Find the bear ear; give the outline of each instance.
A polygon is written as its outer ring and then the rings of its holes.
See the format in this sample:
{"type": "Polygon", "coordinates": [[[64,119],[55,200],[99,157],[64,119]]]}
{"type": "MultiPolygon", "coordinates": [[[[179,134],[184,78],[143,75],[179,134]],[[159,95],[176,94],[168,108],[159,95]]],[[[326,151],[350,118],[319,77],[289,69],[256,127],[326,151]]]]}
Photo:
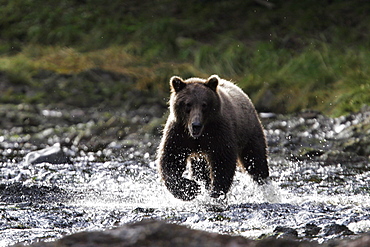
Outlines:
{"type": "Polygon", "coordinates": [[[216,75],[212,75],[214,76],[209,77],[206,83],[204,84],[206,85],[211,89],[214,91],[216,91],[220,78],[216,75]]]}
{"type": "Polygon", "coordinates": [[[170,80],[171,91],[174,92],[178,92],[182,90],[186,85],[186,84],[183,80],[182,78],[175,76],[173,76],[170,80]]]}

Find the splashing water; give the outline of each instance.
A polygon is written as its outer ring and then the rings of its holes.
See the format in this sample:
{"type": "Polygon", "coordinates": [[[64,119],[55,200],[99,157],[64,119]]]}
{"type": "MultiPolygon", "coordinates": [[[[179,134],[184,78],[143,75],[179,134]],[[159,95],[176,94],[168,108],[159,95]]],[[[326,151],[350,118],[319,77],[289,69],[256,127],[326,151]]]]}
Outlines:
{"type": "MultiPolygon", "coordinates": [[[[93,154],[86,157],[76,157],[73,164],[55,164],[43,163],[32,166],[14,162],[0,163],[0,176],[2,193],[0,207],[0,246],[6,246],[21,241],[31,242],[46,238],[50,240],[59,238],[63,235],[85,230],[103,229],[146,219],[156,219],[185,225],[194,228],[213,232],[257,238],[264,235],[271,235],[276,227],[281,226],[296,229],[300,239],[311,239],[320,242],[340,236],[326,233],[325,228],[332,224],[344,225],[356,234],[370,230],[370,174],[368,158],[355,157],[346,159],[334,159],[339,156],[330,156],[337,145],[338,138],[347,135],[348,128],[366,120],[368,115],[361,118],[354,118],[350,124],[343,119],[308,119],[296,118],[272,121],[266,125],[269,148],[270,182],[261,186],[254,183],[247,173],[237,170],[231,189],[224,199],[212,199],[203,186],[201,194],[194,201],[186,202],[174,198],[167,190],[159,178],[154,160],[154,152],[149,153],[145,150],[132,150],[128,153],[123,153],[119,159],[103,162],[96,161],[93,154]],[[307,223],[322,229],[312,237],[306,234],[307,223]],[[303,160],[299,154],[302,150],[307,151],[303,160]]],[[[158,139],[150,142],[158,143],[158,139]]]]}
{"type": "MultiPolygon", "coordinates": [[[[164,219],[171,222],[180,223],[198,229],[220,233],[235,234],[255,238],[263,234],[269,234],[278,226],[292,227],[303,232],[305,226],[309,223],[323,228],[327,225],[335,223],[347,225],[352,231],[361,232],[370,229],[370,223],[367,218],[370,212],[370,197],[361,193],[356,193],[357,188],[350,179],[346,178],[347,187],[343,188],[334,188],[332,184],[322,183],[315,185],[301,183],[301,169],[318,169],[311,167],[312,163],[308,162],[298,163],[290,162],[284,171],[277,163],[276,168],[272,168],[272,182],[260,186],[254,183],[248,174],[238,171],[235,176],[233,185],[225,199],[214,199],[209,197],[203,186],[202,193],[194,200],[190,202],[184,202],[173,197],[166,189],[159,179],[155,169],[144,169],[138,166],[136,168],[130,167],[131,171],[137,169],[134,176],[123,176],[118,179],[108,178],[107,174],[101,176],[105,181],[93,178],[91,183],[86,184],[90,189],[94,188],[95,199],[88,194],[82,201],[72,203],[72,205],[95,208],[100,207],[106,209],[124,211],[128,214],[120,219],[120,224],[148,218],[155,219],[164,219]],[[290,181],[290,186],[285,185],[286,180],[296,177],[297,181],[290,181]],[[95,191],[102,191],[97,196],[95,191]],[[297,170],[291,169],[293,165],[297,170]],[[131,214],[136,211],[136,215],[131,214]]],[[[320,236],[319,242],[332,237],[320,236]]],[[[121,167],[119,163],[110,163],[111,166],[121,167]]],[[[329,174],[328,168],[322,167],[324,173],[329,174]]],[[[362,177],[368,177],[369,173],[365,173],[362,177]]],[[[276,161],[272,160],[270,164],[274,165],[276,161]]]]}

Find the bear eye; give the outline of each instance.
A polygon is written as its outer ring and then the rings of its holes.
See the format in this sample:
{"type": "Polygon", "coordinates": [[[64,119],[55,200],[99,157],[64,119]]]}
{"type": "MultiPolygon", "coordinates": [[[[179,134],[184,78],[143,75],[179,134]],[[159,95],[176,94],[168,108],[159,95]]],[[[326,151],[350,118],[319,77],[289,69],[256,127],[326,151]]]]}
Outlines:
{"type": "Polygon", "coordinates": [[[191,103],[186,103],[185,106],[186,113],[187,111],[189,114],[190,111],[192,106],[191,103]]]}
{"type": "Polygon", "coordinates": [[[202,109],[206,109],[208,105],[206,104],[208,103],[203,103],[202,105],[202,109]]]}

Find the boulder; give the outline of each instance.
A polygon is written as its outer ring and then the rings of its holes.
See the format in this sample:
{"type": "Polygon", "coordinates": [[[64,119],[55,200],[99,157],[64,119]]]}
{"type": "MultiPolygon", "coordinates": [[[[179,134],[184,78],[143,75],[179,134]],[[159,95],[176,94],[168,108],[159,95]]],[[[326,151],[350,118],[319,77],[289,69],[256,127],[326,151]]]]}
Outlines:
{"type": "MultiPolygon", "coordinates": [[[[330,241],[326,243],[320,244],[316,242],[300,241],[287,238],[278,238],[271,237],[261,240],[252,240],[239,236],[231,236],[191,229],[185,226],[167,223],[163,221],[141,221],[124,225],[113,229],[101,231],[81,232],[66,236],[53,242],[39,242],[26,246],[35,247],[128,247],[177,247],[204,247],[208,246],[213,247],[279,247],[283,246],[296,247],[312,247],[316,246],[331,247],[355,247],[370,246],[370,233],[366,233],[355,239],[343,239],[330,241]]],[[[25,245],[17,244],[12,247],[22,247],[25,245]]],[[[286,230],[292,231],[288,227],[286,230]]]]}
{"type": "MultiPolygon", "coordinates": [[[[256,246],[254,241],[239,236],[235,237],[231,236],[190,229],[184,226],[166,223],[161,221],[145,221],[129,224],[110,230],[95,232],[82,232],[66,236],[54,242],[43,242],[35,243],[29,246],[36,247],[94,247],[134,247],[147,247],[151,246],[172,247],[180,246],[182,247],[199,246],[222,247],[249,247],[256,246]]],[[[19,247],[24,245],[15,245],[19,247]]]]}
{"type": "Polygon", "coordinates": [[[53,145],[53,146],[42,149],[41,150],[33,151],[27,154],[24,159],[24,163],[29,164],[37,164],[45,162],[53,164],[55,164],[70,163],[71,161],[69,157],[64,153],[59,143],[57,143],[53,145]]]}

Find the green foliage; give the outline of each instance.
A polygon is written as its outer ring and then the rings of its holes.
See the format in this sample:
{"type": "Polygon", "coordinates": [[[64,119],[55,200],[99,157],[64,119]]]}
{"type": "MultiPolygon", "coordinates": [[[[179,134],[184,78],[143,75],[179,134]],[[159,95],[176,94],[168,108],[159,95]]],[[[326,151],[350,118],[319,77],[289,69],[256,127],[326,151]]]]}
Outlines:
{"type": "MultiPolygon", "coordinates": [[[[39,85],[32,79],[39,69],[65,74],[78,74],[94,68],[98,68],[130,76],[136,81],[135,88],[152,92],[161,97],[168,92],[168,79],[174,74],[186,77],[194,76],[205,77],[213,73],[236,82],[249,94],[259,110],[282,112],[293,112],[305,109],[315,109],[330,114],[339,115],[358,110],[365,104],[369,104],[370,30],[370,4],[360,1],[287,1],[279,0],[269,1],[271,8],[256,1],[235,0],[205,1],[192,0],[188,1],[159,0],[155,2],[147,0],[110,1],[90,0],[83,1],[69,0],[54,1],[48,0],[0,0],[0,55],[0,70],[6,72],[11,83],[32,86],[39,85]]],[[[77,81],[68,85],[92,94],[97,85],[77,81]]],[[[103,92],[118,89],[113,87],[101,89],[102,95],[111,95],[103,92]]],[[[39,93],[33,99],[42,99],[39,93]]],[[[11,99],[13,90],[7,94],[11,99]]]]}
{"type": "Polygon", "coordinates": [[[4,72],[4,70],[8,72],[7,74],[8,78],[13,84],[20,85],[30,85],[31,83],[31,78],[35,71],[32,61],[22,54],[20,54],[16,56],[12,56],[11,58],[3,59],[0,58],[0,67],[4,72]]]}

